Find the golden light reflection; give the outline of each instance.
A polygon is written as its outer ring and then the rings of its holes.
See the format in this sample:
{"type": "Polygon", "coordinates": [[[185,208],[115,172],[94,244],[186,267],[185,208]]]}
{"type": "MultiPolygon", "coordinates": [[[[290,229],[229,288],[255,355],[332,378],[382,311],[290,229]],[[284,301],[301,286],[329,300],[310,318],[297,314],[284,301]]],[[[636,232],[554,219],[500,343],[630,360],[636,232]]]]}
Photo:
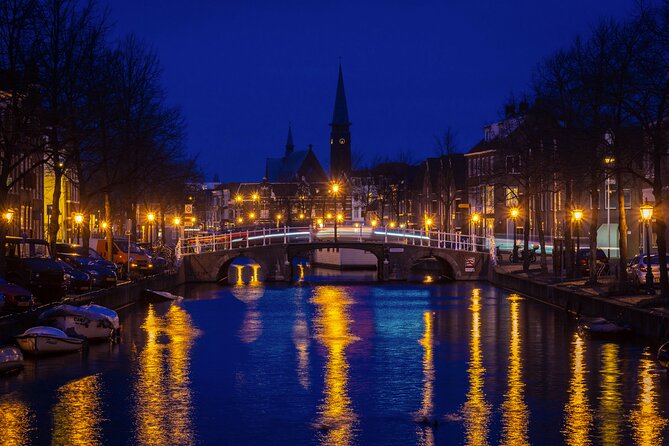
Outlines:
{"type": "Polygon", "coordinates": [[[236,280],[235,284],[238,285],[244,285],[243,277],[243,273],[244,265],[232,265],[235,267],[236,271],[236,280]]]}
{"type": "Polygon", "coordinates": [[[632,425],[633,435],[636,444],[642,446],[653,446],[663,444],[663,431],[667,424],[668,420],[661,415],[661,411],[658,392],[659,382],[659,377],[655,371],[655,364],[649,351],[645,351],[639,365],[639,373],[637,381],[639,388],[639,394],[635,410],[631,410],[630,419],[632,425]]]}
{"type": "Polygon", "coordinates": [[[27,404],[16,397],[16,395],[4,395],[0,400],[0,439],[2,444],[8,446],[22,446],[31,444],[29,435],[31,430],[30,424],[33,422],[33,416],[27,404]]]}
{"type": "Polygon", "coordinates": [[[324,396],[323,401],[318,410],[319,416],[317,423],[320,433],[321,444],[328,445],[345,445],[352,444],[355,440],[353,431],[357,419],[348,392],[349,366],[345,352],[346,347],[358,339],[350,333],[351,320],[348,311],[353,302],[351,297],[345,288],[328,286],[314,288],[314,296],[311,301],[315,306],[315,311],[314,327],[317,339],[327,350],[324,383],[324,396]]]}
{"type": "Polygon", "coordinates": [[[306,318],[303,310],[302,299],[303,289],[297,289],[295,295],[295,301],[297,306],[296,317],[293,327],[293,340],[297,353],[297,372],[300,385],[305,389],[310,389],[309,364],[309,349],[310,345],[309,332],[306,318]]]}
{"type": "Polygon", "coordinates": [[[259,275],[260,265],[256,264],[251,264],[250,266],[252,269],[251,284],[260,282],[259,277],[259,275]]]}
{"type": "Polygon", "coordinates": [[[434,409],[434,401],[433,403],[434,391],[435,371],[433,353],[433,314],[427,310],[423,315],[424,323],[424,329],[423,336],[419,342],[423,348],[423,359],[422,363],[423,369],[423,386],[421,398],[421,408],[416,414],[416,420],[423,425],[417,429],[418,445],[429,446],[436,444],[432,424],[432,420],[434,409]]]}
{"type": "Polygon", "coordinates": [[[571,365],[571,377],[568,388],[569,398],[565,406],[565,423],[562,433],[564,434],[566,444],[571,445],[587,445],[591,444],[590,435],[590,431],[593,421],[588,399],[586,378],[587,372],[585,364],[585,346],[584,341],[576,332],[572,342],[571,365]]]}
{"type": "Polygon", "coordinates": [[[622,444],[622,439],[621,425],[622,419],[621,414],[623,403],[621,391],[622,387],[622,380],[623,376],[620,370],[619,351],[619,345],[612,343],[602,344],[601,351],[602,364],[600,373],[601,385],[601,392],[599,397],[598,418],[600,422],[600,436],[602,445],[617,445],[622,444]]]}
{"type": "Polygon", "coordinates": [[[91,446],[103,444],[101,428],[102,414],[100,392],[101,387],[99,375],[91,375],[66,384],[58,390],[58,401],[53,409],[53,420],[52,445],[91,446]]]}
{"type": "Polygon", "coordinates": [[[503,425],[501,445],[518,446],[529,445],[528,432],[528,426],[529,412],[524,400],[524,388],[522,362],[522,340],[520,334],[519,323],[520,303],[522,299],[519,295],[513,294],[508,297],[510,304],[511,327],[509,351],[508,380],[508,388],[502,406],[502,421],[503,425]]]}
{"type": "Polygon", "coordinates": [[[265,290],[262,282],[252,279],[248,284],[238,283],[231,288],[231,293],[239,300],[246,304],[246,310],[241,328],[239,330],[238,335],[242,342],[247,343],[251,343],[256,341],[261,336],[263,329],[261,314],[258,307],[260,298],[264,295],[265,290]]]}
{"type": "Polygon", "coordinates": [[[465,445],[488,445],[489,426],[491,409],[489,403],[485,400],[484,387],[485,369],[483,365],[481,346],[480,289],[476,288],[472,290],[470,310],[472,315],[472,320],[470,344],[470,356],[468,372],[469,378],[469,391],[462,411],[465,421],[465,445]]]}
{"type": "Polygon", "coordinates": [[[299,282],[303,282],[305,277],[305,267],[303,264],[299,263],[298,265],[299,271],[299,275],[298,280],[299,282]]]}
{"type": "Polygon", "coordinates": [[[156,314],[154,308],[150,306],[142,328],[146,332],[147,342],[139,357],[137,379],[135,384],[136,414],[136,439],[138,444],[147,445],[187,445],[196,443],[192,421],[192,399],[189,374],[190,362],[190,350],[199,332],[193,325],[189,314],[181,306],[171,305],[166,315],[160,318],[156,314]]]}

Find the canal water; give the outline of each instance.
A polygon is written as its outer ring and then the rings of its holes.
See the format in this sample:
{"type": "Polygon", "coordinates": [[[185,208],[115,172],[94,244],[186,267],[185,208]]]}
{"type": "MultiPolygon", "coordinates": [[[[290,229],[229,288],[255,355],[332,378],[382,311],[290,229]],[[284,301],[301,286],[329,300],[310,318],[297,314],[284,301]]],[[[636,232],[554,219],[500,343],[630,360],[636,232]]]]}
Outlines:
{"type": "Polygon", "coordinates": [[[526,445],[585,445],[668,444],[669,386],[666,374],[658,369],[651,350],[637,341],[614,343],[579,338],[571,321],[561,312],[483,283],[458,283],[442,285],[316,285],[289,287],[256,283],[235,286],[199,285],[178,289],[187,299],[177,304],[136,305],[121,312],[123,331],[120,345],[92,345],[87,353],[29,360],[23,373],[0,379],[0,445],[185,445],[189,444],[234,445],[526,445]]]}

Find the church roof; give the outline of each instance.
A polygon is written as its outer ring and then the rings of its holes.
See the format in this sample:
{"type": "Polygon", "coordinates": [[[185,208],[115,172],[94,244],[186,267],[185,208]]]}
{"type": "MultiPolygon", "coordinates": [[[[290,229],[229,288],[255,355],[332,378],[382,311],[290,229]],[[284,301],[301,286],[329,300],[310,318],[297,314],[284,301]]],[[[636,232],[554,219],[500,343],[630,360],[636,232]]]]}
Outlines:
{"type": "Polygon", "coordinates": [[[294,151],[281,158],[267,158],[266,163],[266,176],[269,182],[285,182],[300,181],[303,177],[309,182],[318,182],[327,181],[327,176],[315,155],[311,149],[308,150],[294,151]]]}
{"type": "Polygon", "coordinates": [[[332,121],[331,125],[350,125],[347,107],[341,64],[340,64],[339,68],[339,72],[337,88],[332,121]]]}

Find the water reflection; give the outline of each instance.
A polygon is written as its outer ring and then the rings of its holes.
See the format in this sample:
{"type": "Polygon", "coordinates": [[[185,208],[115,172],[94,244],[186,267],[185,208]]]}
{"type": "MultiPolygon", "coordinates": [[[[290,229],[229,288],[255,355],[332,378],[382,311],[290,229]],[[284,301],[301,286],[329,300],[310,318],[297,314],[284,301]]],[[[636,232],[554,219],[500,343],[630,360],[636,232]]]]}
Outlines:
{"type": "Polygon", "coordinates": [[[5,395],[0,398],[0,439],[2,444],[8,446],[22,446],[30,444],[30,440],[29,435],[31,430],[30,426],[33,418],[31,411],[26,403],[22,401],[14,394],[5,395]]]}
{"type": "Polygon", "coordinates": [[[195,442],[192,420],[192,400],[189,375],[190,361],[190,350],[198,332],[191,322],[190,315],[177,305],[171,305],[165,316],[159,317],[156,313],[154,307],[150,306],[142,328],[146,332],[147,342],[138,359],[139,364],[135,386],[136,404],[136,442],[143,445],[187,445],[195,442]]]}
{"type": "Polygon", "coordinates": [[[323,401],[318,410],[319,416],[317,423],[320,433],[319,438],[324,445],[348,445],[354,442],[354,434],[353,430],[356,423],[356,416],[348,393],[349,367],[345,351],[347,346],[357,339],[350,333],[351,320],[349,314],[349,309],[353,301],[346,288],[327,286],[314,288],[314,296],[311,301],[315,306],[314,328],[316,333],[316,338],[327,350],[324,381],[324,394],[323,401]]]}
{"type": "Polygon", "coordinates": [[[527,406],[524,400],[524,388],[522,364],[522,342],[520,334],[519,324],[520,302],[523,298],[513,293],[508,299],[510,303],[511,329],[509,351],[508,380],[508,389],[504,396],[502,407],[503,413],[502,417],[503,427],[501,445],[507,445],[518,446],[529,445],[528,434],[528,421],[529,415],[527,406]]]}
{"type": "Polygon", "coordinates": [[[53,409],[53,428],[52,441],[53,445],[91,446],[103,444],[100,424],[102,420],[100,390],[100,379],[98,375],[91,375],[66,384],[58,390],[58,401],[53,409]]]}
{"type": "Polygon", "coordinates": [[[565,406],[565,425],[562,431],[565,437],[566,444],[571,445],[588,445],[591,443],[590,436],[590,430],[593,420],[587,394],[587,389],[586,376],[587,372],[585,364],[585,347],[584,340],[575,332],[572,343],[571,362],[571,377],[568,388],[569,399],[565,406]]]}
{"type": "Polygon", "coordinates": [[[248,285],[236,283],[231,289],[231,293],[238,299],[246,304],[246,311],[243,322],[238,334],[243,343],[253,343],[261,336],[263,329],[261,314],[258,308],[260,298],[264,295],[265,289],[262,283],[258,280],[256,267],[248,285]]]}
{"type": "Polygon", "coordinates": [[[423,425],[417,430],[418,444],[427,446],[435,444],[434,434],[432,424],[432,418],[434,410],[434,389],[435,373],[433,353],[433,314],[427,310],[423,315],[424,323],[424,329],[423,336],[419,342],[423,348],[423,359],[422,363],[423,369],[423,383],[422,396],[421,400],[422,404],[420,409],[416,414],[416,420],[423,425]]]}
{"type": "Polygon", "coordinates": [[[661,415],[661,410],[659,402],[658,385],[658,376],[655,370],[655,365],[650,352],[646,350],[643,357],[640,362],[638,379],[639,393],[636,409],[632,410],[630,417],[633,430],[633,436],[636,444],[642,446],[654,446],[663,444],[663,431],[667,424],[668,420],[661,415]]]}
{"type": "Polygon", "coordinates": [[[310,385],[309,370],[309,347],[310,343],[309,336],[309,332],[306,318],[303,309],[303,300],[304,290],[300,289],[296,289],[295,294],[295,302],[297,307],[295,321],[293,327],[293,340],[297,353],[297,366],[298,378],[300,383],[304,389],[309,389],[310,385]]]}
{"type": "Polygon", "coordinates": [[[471,294],[471,304],[469,308],[471,312],[470,357],[468,364],[469,390],[463,409],[463,415],[465,419],[465,444],[470,445],[488,445],[489,421],[491,409],[489,403],[485,400],[484,387],[485,369],[483,365],[483,360],[481,346],[481,302],[480,289],[474,288],[471,294]]]}
{"type": "Polygon", "coordinates": [[[622,374],[620,370],[619,355],[619,345],[612,343],[607,343],[602,346],[601,351],[601,369],[600,374],[601,392],[598,398],[599,402],[598,413],[600,436],[602,445],[616,445],[621,444],[621,415],[623,403],[621,394],[622,382],[622,374]]]}

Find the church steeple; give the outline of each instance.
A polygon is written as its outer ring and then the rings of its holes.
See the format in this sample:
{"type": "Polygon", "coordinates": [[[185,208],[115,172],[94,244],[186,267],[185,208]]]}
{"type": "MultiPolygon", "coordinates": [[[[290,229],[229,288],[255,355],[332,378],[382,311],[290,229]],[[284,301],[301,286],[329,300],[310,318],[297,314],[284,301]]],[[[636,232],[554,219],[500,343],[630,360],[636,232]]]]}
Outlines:
{"type": "Polygon", "coordinates": [[[292,133],[291,124],[289,123],[288,135],[287,138],[285,154],[286,157],[293,153],[294,149],[293,138],[292,133]]]}
{"type": "Polygon", "coordinates": [[[329,124],[332,128],[331,133],[331,142],[330,175],[332,179],[339,179],[345,176],[349,176],[351,172],[351,165],[350,124],[344,87],[342,68],[340,63],[339,67],[338,80],[334,108],[332,122],[329,124]]]}

